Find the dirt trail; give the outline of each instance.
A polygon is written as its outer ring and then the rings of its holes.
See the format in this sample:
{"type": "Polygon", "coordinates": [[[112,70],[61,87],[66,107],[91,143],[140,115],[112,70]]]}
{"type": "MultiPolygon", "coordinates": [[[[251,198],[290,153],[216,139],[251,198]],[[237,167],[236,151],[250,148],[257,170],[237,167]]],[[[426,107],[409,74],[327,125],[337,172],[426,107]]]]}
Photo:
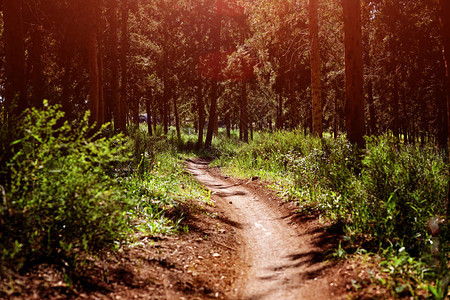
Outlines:
{"type": "Polygon", "coordinates": [[[277,203],[272,201],[260,193],[256,193],[244,183],[237,183],[215,175],[207,169],[208,162],[196,160],[188,162],[188,170],[216,196],[218,209],[222,210],[227,218],[234,224],[241,237],[242,245],[241,253],[242,259],[245,263],[241,272],[241,278],[237,280],[237,299],[337,299],[333,291],[334,282],[325,275],[327,266],[321,262],[323,258],[323,248],[317,245],[317,236],[321,234],[309,227],[293,221],[294,216],[282,211],[277,203]]]}

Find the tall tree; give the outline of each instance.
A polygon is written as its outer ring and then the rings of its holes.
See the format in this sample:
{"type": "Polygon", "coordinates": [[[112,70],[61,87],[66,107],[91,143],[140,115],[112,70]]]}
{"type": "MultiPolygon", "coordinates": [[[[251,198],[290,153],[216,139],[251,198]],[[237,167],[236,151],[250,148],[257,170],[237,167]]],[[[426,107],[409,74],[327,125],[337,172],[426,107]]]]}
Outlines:
{"type": "Polygon", "coordinates": [[[240,98],[241,96],[240,107],[240,140],[241,140],[248,143],[248,126],[247,99],[247,82],[244,80],[241,84],[241,93],[240,98]]]}
{"type": "Polygon", "coordinates": [[[119,127],[122,131],[126,129],[126,118],[128,111],[128,107],[127,103],[128,99],[127,95],[128,81],[128,54],[130,46],[129,45],[129,34],[128,30],[129,12],[129,0],[122,0],[121,11],[121,43],[120,54],[121,76],[120,104],[120,113],[121,115],[119,119],[121,123],[119,127]]]}
{"type": "Polygon", "coordinates": [[[44,79],[42,57],[43,51],[43,47],[42,42],[44,37],[42,27],[39,23],[39,20],[35,17],[33,24],[30,27],[30,41],[29,60],[28,64],[31,65],[30,79],[31,87],[31,105],[34,107],[38,107],[42,106],[43,101],[44,97],[44,79]]]}
{"type": "MultiPolygon", "coordinates": [[[[215,127],[217,120],[217,111],[218,89],[218,77],[220,69],[220,61],[213,61],[212,69],[212,75],[210,97],[210,102],[209,119],[206,138],[205,141],[205,146],[210,147],[212,143],[212,139],[215,127]]],[[[221,17],[218,10],[221,6],[222,0],[217,0],[215,4],[216,10],[213,15],[213,19],[211,23],[211,37],[213,45],[213,53],[216,57],[220,57],[220,50],[221,22],[221,17]]]]}
{"type": "Polygon", "coordinates": [[[118,48],[118,0],[111,0],[106,2],[109,4],[108,10],[109,14],[108,14],[110,26],[109,37],[110,55],[111,65],[110,63],[111,73],[111,80],[110,84],[111,92],[111,104],[113,113],[115,129],[122,130],[126,129],[123,127],[125,122],[122,119],[122,114],[120,102],[120,86],[119,67],[119,63],[118,59],[119,55],[118,48]]]}
{"type": "Polygon", "coordinates": [[[347,132],[348,138],[350,142],[356,144],[360,147],[364,146],[365,123],[363,81],[363,67],[362,46],[361,13],[360,0],[343,0],[344,23],[345,61],[346,89],[346,98],[345,111],[347,132]]]}
{"type": "Polygon", "coordinates": [[[17,115],[27,108],[28,105],[26,96],[25,81],[25,55],[23,19],[23,0],[3,0],[3,7],[4,29],[5,61],[6,82],[5,91],[5,96],[7,103],[9,112],[17,115]]]}
{"type": "MultiPolygon", "coordinates": [[[[447,108],[447,120],[448,132],[447,130],[448,138],[448,145],[450,145],[450,0],[438,0],[440,11],[440,21],[442,34],[443,46],[443,53],[445,65],[446,73],[446,80],[447,108]]],[[[450,183],[448,183],[447,204],[447,219],[450,219],[450,183]]],[[[450,161],[450,152],[447,148],[448,155],[450,161]]]]}
{"type": "MultiPolygon", "coordinates": [[[[240,140],[248,143],[248,110],[247,79],[244,73],[246,63],[245,56],[242,60],[242,83],[241,90],[240,113],[240,140]]],[[[240,34],[240,41],[243,46],[245,42],[246,26],[246,19],[242,17],[239,22],[241,27],[240,34]]]]}
{"type": "MultiPolygon", "coordinates": [[[[443,54],[445,63],[446,75],[446,79],[447,107],[448,135],[448,140],[449,140],[448,144],[450,144],[450,0],[438,0],[440,11],[440,20],[442,36],[443,44],[443,54]]],[[[450,156],[450,150],[449,152],[449,158],[450,156]]]]}
{"type": "MultiPolygon", "coordinates": [[[[196,96],[198,112],[198,140],[196,146],[197,150],[201,148],[203,143],[203,139],[205,120],[205,110],[203,98],[202,87],[202,83],[200,75],[199,75],[197,80],[196,91],[196,96]]],[[[197,64],[200,65],[200,63],[197,64]]]]}
{"type": "Polygon", "coordinates": [[[89,19],[87,26],[87,44],[88,58],[89,80],[90,91],[89,96],[89,106],[91,113],[91,122],[101,123],[100,112],[100,107],[101,103],[100,98],[101,94],[100,89],[100,76],[99,61],[98,32],[97,11],[98,7],[97,1],[88,1],[87,6],[89,19]]]}
{"type": "Polygon", "coordinates": [[[309,20],[310,42],[310,57],[311,69],[312,103],[312,112],[313,116],[312,133],[317,136],[322,136],[322,106],[321,85],[320,62],[319,36],[318,15],[318,0],[309,0],[309,20]]]}

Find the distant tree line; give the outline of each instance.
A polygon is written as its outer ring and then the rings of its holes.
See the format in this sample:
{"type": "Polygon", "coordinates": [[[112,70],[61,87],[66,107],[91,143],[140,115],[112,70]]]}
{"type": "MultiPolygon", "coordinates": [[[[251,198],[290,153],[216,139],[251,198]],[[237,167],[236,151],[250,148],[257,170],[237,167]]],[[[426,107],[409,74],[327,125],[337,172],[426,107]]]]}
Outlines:
{"type": "Polygon", "coordinates": [[[5,132],[13,132],[15,121],[27,107],[40,107],[44,98],[52,104],[59,103],[69,119],[78,119],[83,111],[90,110],[92,123],[102,124],[111,121],[115,130],[124,131],[128,125],[139,123],[139,113],[147,113],[149,134],[154,134],[158,124],[166,135],[172,123],[180,136],[180,127],[190,123],[199,135],[198,146],[209,146],[219,125],[226,125],[228,134],[232,128],[239,128],[241,140],[247,141],[254,127],[272,129],[291,129],[299,127],[314,134],[347,132],[350,141],[363,145],[363,136],[389,132],[406,143],[434,142],[447,150],[449,131],[449,79],[446,61],[450,61],[450,14],[448,1],[425,0],[415,1],[398,0],[344,1],[319,0],[301,1],[278,0],[242,1],[236,0],[71,0],[2,0],[1,4],[2,16],[0,26],[1,41],[0,64],[1,122],[5,132]]]}

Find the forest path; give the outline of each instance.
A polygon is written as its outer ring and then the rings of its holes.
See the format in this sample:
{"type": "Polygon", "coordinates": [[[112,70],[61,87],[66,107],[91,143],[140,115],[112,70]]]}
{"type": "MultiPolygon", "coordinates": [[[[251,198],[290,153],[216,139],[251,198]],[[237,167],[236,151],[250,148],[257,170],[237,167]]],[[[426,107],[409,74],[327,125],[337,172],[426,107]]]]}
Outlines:
{"type": "Polygon", "coordinates": [[[189,160],[187,168],[191,174],[211,191],[216,202],[217,209],[225,215],[241,237],[241,246],[239,250],[244,263],[236,286],[238,299],[336,299],[333,290],[334,283],[326,274],[327,264],[322,263],[324,246],[317,242],[326,238],[315,226],[311,226],[311,222],[297,222],[295,215],[282,210],[278,202],[274,201],[262,193],[256,191],[244,182],[240,182],[220,176],[208,168],[208,162],[200,159],[189,160]]]}

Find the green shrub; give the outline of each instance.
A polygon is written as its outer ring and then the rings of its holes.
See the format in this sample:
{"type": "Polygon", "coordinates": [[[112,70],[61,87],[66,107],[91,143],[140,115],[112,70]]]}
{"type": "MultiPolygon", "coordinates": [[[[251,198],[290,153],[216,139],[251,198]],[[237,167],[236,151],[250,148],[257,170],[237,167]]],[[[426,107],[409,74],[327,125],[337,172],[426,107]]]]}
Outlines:
{"type": "Polygon", "coordinates": [[[426,228],[427,221],[434,217],[445,216],[445,202],[448,180],[448,167],[444,161],[444,157],[434,148],[429,146],[422,147],[407,145],[397,145],[386,137],[367,139],[367,153],[362,161],[363,167],[361,181],[366,192],[366,199],[354,199],[358,201],[363,201],[368,207],[367,226],[378,239],[382,241],[398,239],[409,249],[419,250],[424,248],[429,240],[429,235],[426,228]]]}
{"type": "Polygon", "coordinates": [[[114,173],[115,166],[127,157],[125,141],[119,136],[108,138],[101,137],[100,132],[92,135],[93,128],[88,125],[88,114],[78,124],[62,123],[63,114],[57,106],[48,106],[45,102],[45,108],[41,110],[32,109],[26,113],[21,128],[22,138],[12,143],[16,153],[9,164],[11,183],[6,187],[7,193],[6,198],[0,207],[0,234],[1,260],[3,264],[21,264],[49,258],[54,262],[74,264],[80,254],[94,253],[105,248],[111,248],[126,237],[127,228],[127,219],[126,212],[128,204],[121,192],[117,183],[110,175],[114,173]]]}
{"type": "Polygon", "coordinates": [[[375,238],[379,245],[402,244],[412,253],[418,253],[428,248],[430,242],[425,223],[432,217],[445,215],[445,201],[449,174],[449,170],[438,150],[430,146],[423,147],[398,144],[386,136],[368,139],[367,148],[364,152],[350,145],[344,135],[336,139],[307,137],[298,131],[288,132],[279,131],[272,134],[261,134],[258,138],[246,145],[242,145],[235,151],[237,155],[221,159],[221,164],[228,166],[228,172],[246,176],[257,175],[276,182],[282,182],[278,186],[289,199],[296,198],[300,202],[316,205],[323,213],[344,224],[348,234],[364,235],[369,238],[375,238]]]}

